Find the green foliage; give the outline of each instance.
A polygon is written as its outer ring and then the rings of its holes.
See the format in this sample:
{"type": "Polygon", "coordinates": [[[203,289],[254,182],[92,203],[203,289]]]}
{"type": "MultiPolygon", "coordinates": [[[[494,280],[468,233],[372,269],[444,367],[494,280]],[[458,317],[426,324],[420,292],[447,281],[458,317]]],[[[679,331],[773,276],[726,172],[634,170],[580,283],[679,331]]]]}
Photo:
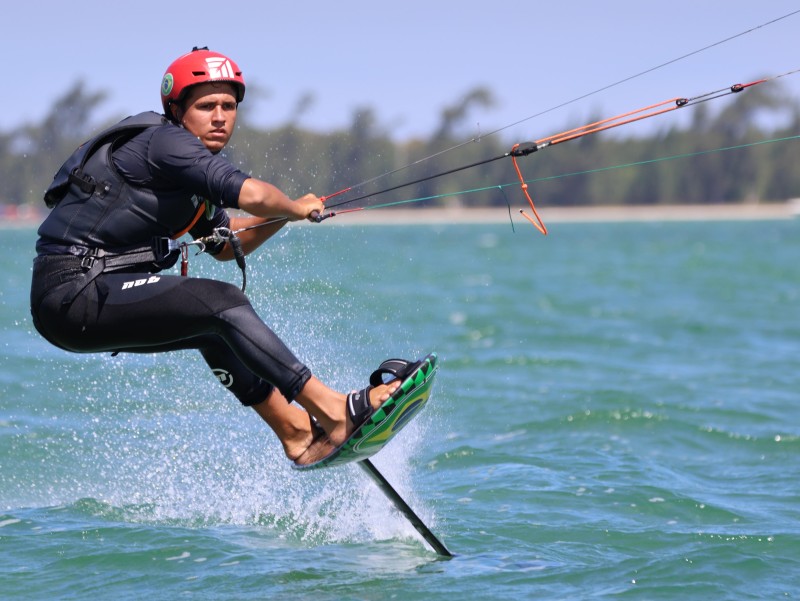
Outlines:
{"type": "Polygon", "coordinates": [[[106,97],[105,93],[87,93],[82,82],[77,82],[61,97],[57,100],[41,124],[22,127],[7,134],[0,134],[0,180],[2,184],[0,191],[0,203],[22,204],[29,203],[40,203],[44,192],[60,165],[75,148],[90,135],[90,118],[94,110],[106,97]]]}
{"type": "MultiPolygon", "coordinates": [[[[684,109],[693,113],[682,127],[670,115],[683,115],[683,109],[660,118],[667,128],[645,137],[625,137],[609,132],[570,141],[519,159],[534,198],[544,206],[623,204],[723,203],[782,200],[800,195],[800,139],[790,139],[768,144],[758,142],[796,136],[800,133],[800,110],[788,98],[779,84],[752,88],[721,103],[719,112],[713,115],[709,103],[684,109]],[[748,145],[725,152],[718,149],[748,145]]],[[[310,191],[324,196],[360,183],[356,195],[364,195],[507,153],[513,143],[496,135],[471,139],[462,134],[471,109],[492,107],[494,100],[489,89],[475,88],[441,112],[440,123],[429,138],[395,142],[370,108],[356,109],[348,128],[324,133],[303,129],[298,123],[314,99],[310,95],[301,99],[289,123],[269,131],[252,127],[246,109],[241,112],[238,128],[226,155],[247,173],[273,183],[294,197],[310,191]]],[[[59,98],[43,122],[0,134],[0,203],[38,204],[52,176],[69,153],[93,132],[91,117],[106,93],[89,93],[80,81],[59,98]]],[[[502,159],[365,200],[357,204],[387,203],[423,198],[413,206],[439,205],[487,206],[524,203],[510,159],[502,159]]]]}

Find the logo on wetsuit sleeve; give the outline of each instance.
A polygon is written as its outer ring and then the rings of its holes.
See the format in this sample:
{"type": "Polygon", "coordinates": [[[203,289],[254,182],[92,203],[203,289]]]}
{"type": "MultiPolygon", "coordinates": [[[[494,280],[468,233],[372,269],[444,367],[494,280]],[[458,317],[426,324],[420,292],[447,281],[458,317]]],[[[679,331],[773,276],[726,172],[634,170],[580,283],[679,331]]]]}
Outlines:
{"type": "Polygon", "coordinates": [[[213,368],[212,371],[218,379],[221,384],[227,388],[231,387],[233,383],[233,377],[231,373],[224,369],[220,368],[213,368]]]}

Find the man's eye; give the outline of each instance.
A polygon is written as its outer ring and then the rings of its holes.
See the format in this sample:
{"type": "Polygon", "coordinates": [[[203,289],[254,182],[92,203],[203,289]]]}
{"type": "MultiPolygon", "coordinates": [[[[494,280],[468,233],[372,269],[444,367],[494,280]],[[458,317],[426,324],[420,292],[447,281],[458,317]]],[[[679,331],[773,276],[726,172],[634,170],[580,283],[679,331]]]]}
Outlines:
{"type": "MultiPolygon", "coordinates": [[[[215,103],[203,103],[197,105],[197,109],[203,111],[213,111],[218,105],[215,103]]],[[[228,112],[237,110],[237,103],[233,102],[231,103],[223,103],[219,105],[222,109],[222,110],[228,112]]]]}

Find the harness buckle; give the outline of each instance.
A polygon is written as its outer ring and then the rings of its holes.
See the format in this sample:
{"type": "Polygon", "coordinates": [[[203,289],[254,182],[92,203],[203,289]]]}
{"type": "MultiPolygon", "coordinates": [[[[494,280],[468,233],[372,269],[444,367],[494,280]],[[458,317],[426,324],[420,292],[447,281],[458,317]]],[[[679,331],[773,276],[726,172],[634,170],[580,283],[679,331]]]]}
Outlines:
{"type": "Polygon", "coordinates": [[[91,270],[95,265],[99,259],[103,258],[106,254],[104,250],[99,248],[91,248],[87,254],[82,257],[80,264],[83,269],[87,270],[91,270]]]}
{"type": "Polygon", "coordinates": [[[181,247],[177,241],[167,237],[153,237],[151,244],[157,261],[160,261],[166,258],[181,247]]]}
{"type": "Polygon", "coordinates": [[[92,194],[95,190],[97,186],[96,181],[91,175],[84,174],[80,167],[75,167],[69,174],[68,178],[70,182],[78,186],[83,193],[88,194],[92,194]]]}

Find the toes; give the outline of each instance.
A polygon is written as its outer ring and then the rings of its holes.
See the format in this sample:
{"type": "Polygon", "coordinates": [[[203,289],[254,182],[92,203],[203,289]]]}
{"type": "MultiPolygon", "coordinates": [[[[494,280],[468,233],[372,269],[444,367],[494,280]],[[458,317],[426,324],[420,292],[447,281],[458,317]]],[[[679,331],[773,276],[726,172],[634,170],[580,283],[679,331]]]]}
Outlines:
{"type": "Polygon", "coordinates": [[[372,395],[370,399],[374,409],[378,409],[382,404],[390,398],[392,394],[396,391],[400,384],[398,381],[394,381],[377,388],[374,397],[374,403],[372,395]]]}

